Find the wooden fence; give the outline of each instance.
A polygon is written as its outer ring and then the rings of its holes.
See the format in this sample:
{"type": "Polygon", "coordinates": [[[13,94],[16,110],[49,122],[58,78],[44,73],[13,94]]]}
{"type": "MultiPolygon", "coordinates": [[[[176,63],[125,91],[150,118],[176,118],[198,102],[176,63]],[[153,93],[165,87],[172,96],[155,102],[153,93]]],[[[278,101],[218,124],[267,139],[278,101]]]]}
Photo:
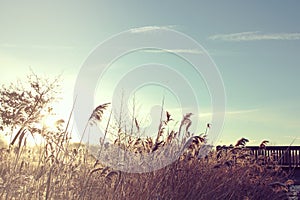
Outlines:
{"type": "MultiPolygon", "coordinates": [[[[277,162],[277,164],[283,167],[294,168],[300,168],[300,146],[267,146],[263,148],[261,148],[258,146],[245,146],[247,147],[243,147],[250,151],[253,156],[254,154],[257,159],[259,156],[272,157],[273,160],[277,162]]],[[[217,150],[226,149],[231,149],[235,147],[230,146],[217,146],[217,150]]]]}

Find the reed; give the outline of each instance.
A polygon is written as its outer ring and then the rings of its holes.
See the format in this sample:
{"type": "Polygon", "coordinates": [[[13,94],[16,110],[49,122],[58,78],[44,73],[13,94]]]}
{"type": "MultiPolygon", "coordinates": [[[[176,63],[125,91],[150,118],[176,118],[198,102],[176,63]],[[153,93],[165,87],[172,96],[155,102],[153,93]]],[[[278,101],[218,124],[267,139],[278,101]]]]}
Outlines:
{"type": "MultiPolygon", "coordinates": [[[[140,126],[135,117],[130,119],[136,128],[132,127],[127,131],[126,127],[122,127],[120,121],[115,127],[108,123],[106,134],[116,135],[114,143],[101,144],[100,158],[107,157],[119,163],[124,159],[129,165],[140,160],[142,156],[146,156],[150,153],[156,152],[154,159],[163,162],[163,156],[170,156],[179,155],[173,163],[157,170],[150,170],[146,173],[126,173],[107,166],[98,158],[91,155],[90,150],[85,144],[70,144],[68,128],[57,128],[56,131],[44,130],[43,135],[45,139],[45,144],[31,148],[21,145],[19,151],[13,151],[20,146],[9,149],[4,148],[0,150],[0,199],[7,199],[268,199],[286,199],[286,191],[291,181],[287,181],[287,177],[280,167],[270,161],[269,165],[262,165],[247,149],[242,147],[247,142],[244,138],[238,142],[236,146],[229,150],[222,149],[217,151],[207,144],[208,125],[204,135],[189,135],[189,128],[191,124],[190,114],[185,115],[181,121],[178,129],[170,129],[171,114],[167,111],[165,116],[161,115],[161,121],[156,138],[136,136],[131,133],[135,130],[140,131],[140,126]],[[134,156],[120,159],[120,152],[113,152],[116,146],[134,156]],[[204,150],[209,151],[205,156],[201,156],[204,150]]],[[[107,103],[96,108],[90,119],[92,125],[102,120],[103,112],[107,111],[107,103]]],[[[152,169],[145,163],[140,164],[141,169],[152,169]]]]}

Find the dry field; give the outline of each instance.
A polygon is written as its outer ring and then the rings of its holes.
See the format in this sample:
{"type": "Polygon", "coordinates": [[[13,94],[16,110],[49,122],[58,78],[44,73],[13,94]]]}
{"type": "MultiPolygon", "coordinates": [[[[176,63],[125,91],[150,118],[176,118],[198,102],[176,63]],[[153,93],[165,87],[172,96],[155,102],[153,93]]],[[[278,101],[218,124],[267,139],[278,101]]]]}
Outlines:
{"type": "MultiPolygon", "coordinates": [[[[45,133],[46,144],[30,148],[24,145],[1,149],[0,158],[0,199],[150,199],[254,199],[287,199],[288,186],[292,183],[281,169],[270,159],[263,157],[255,159],[247,149],[242,147],[243,143],[236,145],[234,149],[216,151],[211,149],[206,156],[200,155],[201,149],[206,146],[205,137],[193,136],[179,158],[171,164],[160,169],[142,173],[128,173],[106,166],[89,153],[90,149],[83,145],[69,143],[66,132],[45,133]]],[[[102,145],[102,154],[118,161],[137,163],[141,161],[144,155],[163,149],[164,146],[172,144],[178,136],[178,132],[170,131],[166,139],[162,141],[149,138],[122,138],[116,139],[115,143],[102,145]],[[116,146],[133,153],[134,157],[126,159],[124,155],[109,149],[116,146]]],[[[172,147],[161,154],[175,152],[172,147]]],[[[141,163],[139,168],[143,169],[150,167],[141,163]]],[[[160,155],[152,158],[157,160],[164,159],[160,155]]],[[[162,126],[158,136],[164,131],[162,126]]],[[[182,122],[182,126],[187,124],[182,122]]]]}
{"type": "MultiPolygon", "coordinates": [[[[204,134],[192,134],[189,130],[192,122],[190,119],[191,113],[185,115],[176,129],[168,125],[172,120],[169,113],[160,118],[160,124],[155,138],[148,137],[144,138],[138,137],[140,126],[134,115],[130,121],[129,126],[122,124],[122,113],[118,124],[111,124],[108,119],[104,137],[100,139],[97,147],[79,143],[75,144],[70,141],[69,121],[59,120],[51,128],[40,124],[44,118],[52,114],[51,103],[56,99],[58,83],[57,78],[53,81],[42,79],[33,73],[28,78],[28,83],[20,81],[0,89],[0,105],[1,132],[7,131],[13,137],[9,146],[1,141],[0,152],[0,199],[117,199],[146,199],[150,200],[159,199],[257,199],[287,199],[287,191],[292,182],[275,162],[270,158],[261,157],[257,159],[244,147],[246,139],[240,140],[233,149],[216,151],[207,143],[208,125],[204,134]],[[27,134],[43,136],[44,143],[29,148],[26,144],[26,138],[27,134]],[[107,136],[116,137],[109,143],[105,142],[107,136]],[[127,165],[126,172],[116,166],[127,165]],[[169,165],[165,165],[167,157],[171,161],[169,165]],[[128,173],[133,171],[142,173],[128,173]],[[18,132],[12,135],[13,131],[18,132]]],[[[104,104],[97,107],[91,115],[86,127],[96,125],[102,121],[103,113],[107,108],[108,104],[104,104]]]]}

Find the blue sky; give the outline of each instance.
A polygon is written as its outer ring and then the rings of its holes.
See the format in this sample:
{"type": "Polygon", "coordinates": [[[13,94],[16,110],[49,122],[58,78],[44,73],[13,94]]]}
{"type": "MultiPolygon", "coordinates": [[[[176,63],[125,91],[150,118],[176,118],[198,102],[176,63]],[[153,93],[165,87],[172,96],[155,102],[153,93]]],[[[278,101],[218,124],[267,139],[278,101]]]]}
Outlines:
{"type": "MultiPolygon", "coordinates": [[[[221,2],[213,1],[129,1],[125,2],[119,1],[51,1],[46,2],[34,1],[19,2],[9,1],[0,1],[0,84],[10,82],[29,73],[29,66],[39,74],[54,75],[63,73],[64,83],[64,100],[61,107],[67,110],[71,108],[75,81],[82,65],[94,48],[108,38],[123,31],[141,27],[163,28],[167,27],[186,34],[198,42],[207,51],[219,70],[226,89],[227,102],[226,107],[227,112],[223,130],[219,139],[218,143],[223,144],[233,143],[241,137],[248,137],[252,144],[257,144],[264,139],[270,140],[271,144],[282,145],[291,143],[296,138],[294,145],[300,145],[300,94],[299,90],[300,80],[300,17],[299,9],[300,1],[275,1],[271,3],[258,1],[226,1],[221,2]]],[[[203,115],[208,114],[210,107],[205,103],[203,115]]],[[[129,63],[140,57],[137,56],[130,61],[123,61],[129,63]]],[[[206,103],[208,93],[204,92],[204,97],[206,103]]]]}

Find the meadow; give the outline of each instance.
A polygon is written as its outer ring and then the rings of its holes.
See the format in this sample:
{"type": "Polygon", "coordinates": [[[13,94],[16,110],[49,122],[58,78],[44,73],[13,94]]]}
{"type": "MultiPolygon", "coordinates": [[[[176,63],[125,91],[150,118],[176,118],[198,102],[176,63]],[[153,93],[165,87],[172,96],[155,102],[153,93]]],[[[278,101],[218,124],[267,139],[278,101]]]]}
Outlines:
{"type": "MultiPolygon", "coordinates": [[[[268,199],[287,199],[288,186],[293,183],[287,177],[286,173],[270,159],[263,157],[257,159],[241,144],[237,143],[236,147],[230,150],[223,150],[217,151],[212,148],[206,156],[200,156],[199,152],[205,143],[205,138],[194,136],[192,141],[179,158],[172,163],[160,169],[143,173],[127,173],[102,164],[100,160],[89,153],[90,149],[82,144],[71,144],[65,132],[54,134],[47,138],[45,144],[30,148],[23,145],[19,147],[2,148],[0,156],[0,199],[150,199],[268,199]]],[[[116,140],[115,144],[106,144],[102,152],[114,158],[121,155],[110,150],[111,147],[122,144],[123,148],[134,153],[135,155],[144,154],[166,145],[169,141],[160,142],[161,146],[157,147],[157,141],[148,138],[143,141],[131,138],[120,141],[116,140]]],[[[139,156],[126,160],[130,162],[138,162],[139,156]]],[[[141,168],[148,167],[141,164],[141,168]]],[[[153,158],[160,159],[160,157],[153,158]]]]}
{"type": "MultiPolygon", "coordinates": [[[[294,183],[287,175],[272,159],[261,156],[257,160],[245,146],[246,139],[239,140],[231,150],[222,149],[218,151],[207,143],[207,130],[202,134],[191,134],[189,128],[192,122],[190,118],[191,114],[186,114],[179,122],[179,127],[175,129],[169,126],[171,118],[168,112],[161,119],[156,138],[138,136],[124,127],[116,125],[106,126],[114,128],[106,129],[105,136],[110,135],[115,136],[114,142],[105,142],[105,138],[100,139],[98,147],[87,144],[71,142],[71,134],[68,128],[70,120],[57,120],[54,127],[39,126],[39,122],[43,116],[51,114],[52,110],[49,105],[56,93],[49,95],[58,80],[44,82],[34,74],[29,77],[29,90],[24,92],[24,87],[17,87],[13,85],[0,90],[2,131],[7,130],[11,133],[14,129],[18,130],[9,144],[1,141],[0,158],[0,199],[144,199],[245,199],[287,199],[288,186],[294,183]],[[38,134],[44,138],[43,143],[30,148],[26,143],[27,134],[38,134]],[[168,165],[164,165],[166,157],[171,159],[168,165]],[[122,170],[122,165],[127,166],[126,170],[122,170]]],[[[91,114],[88,125],[94,125],[101,121],[108,104],[101,104],[91,114]]],[[[137,131],[140,127],[136,120],[131,120],[132,125],[137,131]]],[[[208,123],[207,128],[211,128],[208,123]]]]}

